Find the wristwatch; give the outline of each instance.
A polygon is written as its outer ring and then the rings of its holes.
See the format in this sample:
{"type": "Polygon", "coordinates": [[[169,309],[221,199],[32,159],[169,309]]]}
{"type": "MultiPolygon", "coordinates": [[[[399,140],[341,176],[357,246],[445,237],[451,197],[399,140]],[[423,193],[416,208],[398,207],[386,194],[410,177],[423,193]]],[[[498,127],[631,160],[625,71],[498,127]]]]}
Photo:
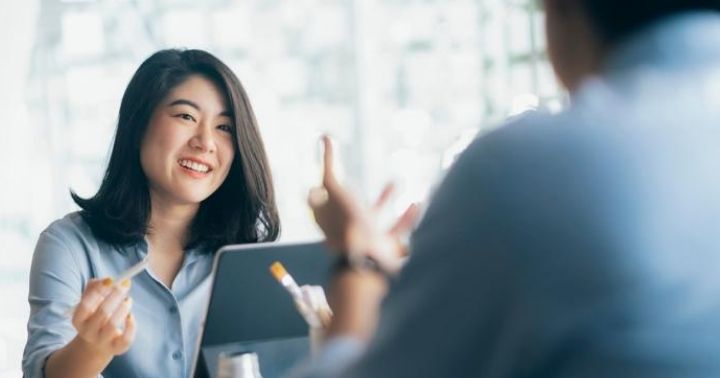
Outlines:
{"type": "Polygon", "coordinates": [[[336,257],[333,267],[333,274],[337,274],[349,269],[364,271],[369,271],[379,273],[384,276],[389,276],[388,272],[373,258],[367,255],[358,255],[355,257],[351,257],[349,253],[345,252],[336,257]]]}

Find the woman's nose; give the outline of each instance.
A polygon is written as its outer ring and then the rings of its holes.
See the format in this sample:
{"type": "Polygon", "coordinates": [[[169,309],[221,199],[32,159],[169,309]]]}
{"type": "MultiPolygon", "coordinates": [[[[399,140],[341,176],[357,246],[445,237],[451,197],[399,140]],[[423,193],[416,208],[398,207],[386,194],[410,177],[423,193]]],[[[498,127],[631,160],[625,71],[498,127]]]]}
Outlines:
{"type": "Polygon", "coordinates": [[[215,145],[211,130],[209,127],[201,126],[197,128],[197,132],[193,136],[190,141],[190,145],[192,148],[200,150],[204,152],[215,152],[215,145]]]}

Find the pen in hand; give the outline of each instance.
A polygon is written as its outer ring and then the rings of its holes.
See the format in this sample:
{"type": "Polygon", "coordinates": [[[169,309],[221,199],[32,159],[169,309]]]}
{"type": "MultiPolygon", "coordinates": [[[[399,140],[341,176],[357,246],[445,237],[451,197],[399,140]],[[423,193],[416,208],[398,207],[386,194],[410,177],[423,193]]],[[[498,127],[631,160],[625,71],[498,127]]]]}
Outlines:
{"type": "Polygon", "coordinates": [[[311,328],[322,328],[327,327],[331,320],[332,312],[328,305],[321,287],[305,286],[300,288],[293,278],[287,271],[281,263],[276,261],[269,267],[272,274],[276,279],[291,295],[299,312],[311,328]]]}
{"type": "MultiPolygon", "coordinates": [[[[127,280],[131,280],[132,278],[146,270],[149,265],[149,254],[139,262],[132,266],[128,269],[120,274],[117,278],[113,280],[114,284],[112,285],[117,285],[127,280]]],[[[77,307],[77,304],[71,307],[63,314],[67,317],[72,317],[77,307]]]]}

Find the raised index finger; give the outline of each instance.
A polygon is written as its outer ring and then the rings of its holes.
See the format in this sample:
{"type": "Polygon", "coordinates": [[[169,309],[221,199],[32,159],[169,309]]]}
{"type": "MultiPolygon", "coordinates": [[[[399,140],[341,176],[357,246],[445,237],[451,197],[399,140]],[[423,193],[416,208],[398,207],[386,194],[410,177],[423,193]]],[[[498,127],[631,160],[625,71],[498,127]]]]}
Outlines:
{"type": "Polygon", "coordinates": [[[334,185],[336,181],[334,169],[334,153],[332,143],[332,141],[328,135],[322,135],[323,150],[324,148],[323,154],[324,162],[323,167],[324,171],[323,176],[323,185],[326,187],[334,185]]]}

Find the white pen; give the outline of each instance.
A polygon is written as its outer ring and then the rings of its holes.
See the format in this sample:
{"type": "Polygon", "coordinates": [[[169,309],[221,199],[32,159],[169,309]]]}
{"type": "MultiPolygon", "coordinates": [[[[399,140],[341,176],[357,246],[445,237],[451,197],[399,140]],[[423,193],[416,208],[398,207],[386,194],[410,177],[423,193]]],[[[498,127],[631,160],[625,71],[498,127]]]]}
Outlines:
{"type": "MultiPolygon", "coordinates": [[[[149,254],[139,262],[135,264],[125,271],[118,275],[116,279],[113,280],[113,285],[119,284],[126,280],[131,280],[135,276],[144,271],[149,265],[149,254]]],[[[77,304],[68,309],[65,313],[65,317],[72,317],[73,314],[77,307],[77,304]]]]}
{"type": "Polygon", "coordinates": [[[149,255],[148,255],[139,262],[128,269],[118,276],[115,282],[122,283],[123,281],[132,279],[133,277],[147,269],[149,262],[149,255]]]}
{"type": "Polygon", "coordinates": [[[323,326],[320,319],[311,306],[304,298],[302,291],[293,278],[286,270],[280,262],[276,261],[269,267],[272,274],[276,279],[291,295],[300,313],[311,328],[315,328],[323,326]]]}

